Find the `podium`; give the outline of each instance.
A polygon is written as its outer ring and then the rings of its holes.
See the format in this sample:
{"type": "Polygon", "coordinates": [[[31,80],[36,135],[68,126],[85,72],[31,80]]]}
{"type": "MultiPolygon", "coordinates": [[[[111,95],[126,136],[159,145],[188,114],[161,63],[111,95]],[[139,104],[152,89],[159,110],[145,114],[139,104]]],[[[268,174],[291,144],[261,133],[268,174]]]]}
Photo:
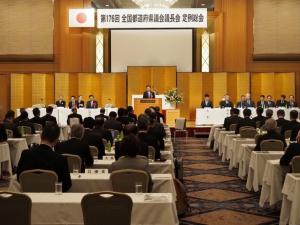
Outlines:
{"type": "Polygon", "coordinates": [[[162,108],[162,99],[157,98],[153,99],[135,98],[134,101],[134,111],[136,115],[139,115],[144,113],[145,109],[146,109],[152,106],[160,106],[158,107],[162,108]]]}

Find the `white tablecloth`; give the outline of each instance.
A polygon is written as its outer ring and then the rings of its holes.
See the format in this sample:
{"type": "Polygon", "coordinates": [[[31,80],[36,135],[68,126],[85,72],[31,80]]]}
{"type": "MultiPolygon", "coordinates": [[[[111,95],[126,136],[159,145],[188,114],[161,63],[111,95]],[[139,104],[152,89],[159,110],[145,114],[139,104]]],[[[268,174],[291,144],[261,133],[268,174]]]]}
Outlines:
{"type": "MultiPolygon", "coordinates": [[[[160,151],[161,156],[166,159],[168,160],[172,160],[174,159],[173,156],[172,152],[170,151],[160,151]]],[[[105,151],[105,155],[109,156],[113,156],[115,155],[115,151],[113,150],[109,151],[105,151]]]]}
{"type": "MultiPolygon", "coordinates": [[[[83,219],[81,207],[81,200],[85,193],[64,193],[60,195],[56,195],[52,193],[25,193],[32,199],[32,225],[83,225],[83,219]]],[[[161,200],[144,200],[147,194],[138,194],[130,193],[129,196],[133,199],[133,204],[131,224],[136,225],[144,224],[151,225],[178,225],[179,223],[177,216],[176,207],[172,194],[168,193],[163,194],[159,193],[149,194],[161,200]]]]}
{"type": "MultiPolygon", "coordinates": [[[[174,168],[173,164],[171,160],[167,160],[164,162],[150,162],[149,165],[149,169],[151,174],[172,174],[174,177],[174,168]]],[[[110,172],[111,170],[111,164],[115,161],[113,160],[94,160],[94,163],[93,168],[98,169],[108,169],[110,172]]]]}
{"type": "Polygon", "coordinates": [[[234,139],[239,137],[241,135],[237,134],[232,133],[225,135],[225,138],[223,143],[222,152],[222,161],[229,160],[231,157],[233,145],[233,141],[234,139]]]}
{"type": "Polygon", "coordinates": [[[225,148],[225,146],[223,144],[225,140],[226,135],[229,134],[234,134],[234,131],[227,131],[224,130],[220,131],[220,132],[218,136],[218,148],[219,156],[222,156],[223,152],[224,152],[226,151],[222,149],[225,148]]]}
{"type": "Polygon", "coordinates": [[[11,160],[13,166],[17,167],[19,161],[22,153],[24,150],[28,150],[28,146],[25,138],[9,138],[7,141],[9,145],[10,150],[10,154],[11,160]]]}
{"type": "Polygon", "coordinates": [[[222,125],[215,125],[211,127],[207,143],[207,146],[210,147],[211,146],[211,142],[215,141],[214,140],[214,136],[215,130],[217,128],[221,128],[224,126],[222,125]]]}
{"type": "Polygon", "coordinates": [[[0,167],[2,164],[2,167],[0,169],[0,173],[2,172],[1,169],[5,169],[3,170],[8,171],[12,176],[12,169],[11,164],[10,151],[9,146],[7,142],[1,142],[0,145],[0,167]]]}
{"type": "Polygon", "coordinates": [[[225,131],[225,128],[215,128],[214,135],[214,145],[213,150],[214,152],[218,150],[219,146],[218,142],[220,133],[221,131],[225,131]]]}
{"type": "Polygon", "coordinates": [[[280,159],[284,153],[283,151],[270,151],[266,152],[258,151],[252,151],[249,166],[247,182],[246,186],[249,191],[254,190],[255,192],[259,191],[259,186],[263,185],[263,177],[267,160],[271,160],[280,159]]]}
{"type": "Polygon", "coordinates": [[[287,225],[285,224],[294,225],[299,225],[300,223],[300,174],[287,174],[282,191],[283,196],[281,212],[280,217],[280,225],[287,225]]]}
{"type": "Polygon", "coordinates": [[[285,176],[286,172],[289,172],[286,170],[291,168],[283,167],[280,164],[280,159],[276,159],[278,160],[268,160],[265,169],[263,179],[262,189],[261,192],[259,206],[263,207],[266,202],[269,202],[270,206],[274,205],[278,202],[282,200],[282,193],[283,179],[285,176]]]}
{"type": "Polygon", "coordinates": [[[27,134],[22,136],[24,137],[22,138],[25,138],[28,145],[35,144],[40,144],[41,142],[41,135],[39,134],[27,134]]]}
{"type": "Polygon", "coordinates": [[[240,155],[238,171],[238,175],[241,179],[245,179],[248,173],[249,165],[251,157],[251,154],[254,149],[256,145],[257,144],[242,144],[239,151],[240,155]]]}

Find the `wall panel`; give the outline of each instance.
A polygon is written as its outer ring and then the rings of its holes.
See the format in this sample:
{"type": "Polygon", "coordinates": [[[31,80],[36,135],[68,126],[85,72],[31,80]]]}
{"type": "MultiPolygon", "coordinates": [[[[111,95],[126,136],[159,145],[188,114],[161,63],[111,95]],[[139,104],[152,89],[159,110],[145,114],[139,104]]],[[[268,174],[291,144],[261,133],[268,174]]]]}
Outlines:
{"type": "Polygon", "coordinates": [[[6,113],[10,108],[10,75],[8,74],[0,74],[0,82],[1,86],[0,97],[0,119],[1,121],[4,117],[6,113]]]}

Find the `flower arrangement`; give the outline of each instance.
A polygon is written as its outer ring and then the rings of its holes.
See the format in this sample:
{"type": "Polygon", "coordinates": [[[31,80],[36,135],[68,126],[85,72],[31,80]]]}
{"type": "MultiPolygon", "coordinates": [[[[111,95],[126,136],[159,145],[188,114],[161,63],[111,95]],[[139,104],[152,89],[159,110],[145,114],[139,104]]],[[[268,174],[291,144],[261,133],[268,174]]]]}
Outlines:
{"type": "Polygon", "coordinates": [[[183,95],[180,93],[178,93],[178,89],[177,88],[173,88],[169,90],[165,93],[166,101],[171,104],[178,104],[183,103],[183,95]]]}

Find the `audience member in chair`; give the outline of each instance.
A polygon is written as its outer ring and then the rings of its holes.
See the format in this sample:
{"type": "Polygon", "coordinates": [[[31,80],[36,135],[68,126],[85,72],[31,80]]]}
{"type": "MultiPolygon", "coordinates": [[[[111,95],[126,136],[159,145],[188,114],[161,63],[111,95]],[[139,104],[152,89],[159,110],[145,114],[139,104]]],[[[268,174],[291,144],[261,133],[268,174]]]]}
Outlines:
{"type": "Polygon", "coordinates": [[[264,110],[264,108],[260,107],[259,106],[256,110],[257,116],[252,119],[258,126],[256,127],[260,127],[265,124],[266,119],[267,118],[262,115],[264,110]]]}
{"type": "Polygon", "coordinates": [[[112,162],[111,170],[113,171],[127,169],[141,170],[147,172],[149,175],[149,190],[153,189],[152,188],[152,181],[151,176],[149,172],[149,165],[148,160],[146,157],[140,156],[138,155],[139,149],[139,141],[135,135],[134,134],[130,134],[126,136],[125,136],[121,143],[120,147],[123,154],[123,156],[113,163],[112,162]]]}
{"type": "Polygon", "coordinates": [[[15,112],[11,110],[10,110],[6,113],[3,124],[6,130],[7,129],[12,130],[13,132],[13,137],[16,138],[21,138],[21,136],[22,136],[17,128],[17,126],[14,122],[14,120],[15,112]]]}
{"type": "Polygon", "coordinates": [[[98,158],[101,159],[103,158],[103,155],[105,155],[105,147],[103,144],[102,140],[102,136],[101,136],[95,132],[93,130],[95,122],[95,121],[93,118],[89,117],[86,118],[85,118],[83,123],[84,125],[85,130],[84,135],[82,141],[88,145],[90,146],[94,146],[98,148],[98,158]]]}
{"type": "Polygon", "coordinates": [[[230,116],[225,118],[224,121],[224,129],[225,127],[226,131],[229,131],[230,127],[232,124],[236,124],[243,119],[240,117],[239,116],[239,111],[240,113],[239,109],[235,108],[231,108],[230,111],[230,116]]]}
{"type": "Polygon", "coordinates": [[[31,128],[31,133],[34,134],[35,134],[35,129],[33,125],[34,124],[30,122],[28,118],[28,114],[27,111],[23,111],[21,114],[19,124],[18,122],[17,126],[26,126],[31,128]]]}
{"type": "Polygon", "coordinates": [[[113,144],[113,139],[112,135],[110,131],[104,128],[104,119],[97,119],[99,118],[95,119],[93,131],[95,133],[107,141],[110,141],[111,143],[112,146],[113,144]]]}
{"type": "Polygon", "coordinates": [[[29,122],[42,125],[44,124],[43,121],[43,120],[40,116],[40,110],[39,108],[35,108],[33,109],[33,113],[34,117],[33,118],[29,120],[29,122]]]}
{"type": "Polygon", "coordinates": [[[290,121],[282,126],[281,130],[281,134],[284,135],[286,130],[292,130],[291,138],[290,139],[291,141],[295,141],[297,135],[300,128],[300,124],[297,120],[299,115],[298,111],[294,110],[290,111],[290,121]]]}
{"type": "MultiPolygon", "coordinates": [[[[255,149],[255,151],[259,151],[261,150],[260,147],[261,142],[264,140],[274,139],[282,141],[284,145],[285,148],[286,146],[286,144],[284,136],[281,135],[276,132],[277,124],[275,120],[273,119],[267,119],[264,126],[265,130],[266,128],[267,134],[262,135],[258,137],[255,149]]],[[[272,150],[271,148],[270,151],[272,150]]]]}
{"type": "Polygon", "coordinates": [[[127,109],[121,108],[119,108],[118,112],[118,116],[117,121],[118,121],[124,126],[130,123],[134,123],[134,120],[130,117],[129,116],[127,109]]]}
{"type": "Polygon", "coordinates": [[[255,128],[256,128],[256,122],[251,119],[250,118],[251,114],[251,110],[246,108],[246,109],[243,110],[244,119],[243,117],[237,124],[236,130],[235,133],[237,134],[239,133],[239,129],[242,127],[249,126],[255,128]]]}
{"type": "Polygon", "coordinates": [[[49,106],[46,108],[46,115],[42,117],[44,125],[48,122],[51,122],[57,124],[56,118],[53,116],[52,115],[53,111],[53,107],[49,106]]]}
{"type": "Polygon", "coordinates": [[[300,131],[299,131],[296,139],[297,143],[291,143],[285,152],[280,161],[280,165],[285,166],[289,166],[293,158],[293,157],[298,156],[300,155],[300,131]]]}
{"type": "Polygon", "coordinates": [[[0,124],[0,142],[8,141],[7,140],[7,135],[6,130],[4,124],[0,124]]]}
{"type": "Polygon", "coordinates": [[[123,128],[122,123],[116,120],[117,116],[117,113],[113,111],[109,113],[109,118],[106,122],[105,120],[104,127],[105,129],[118,130],[120,132],[121,132],[123,128]]]}
{"type": "Polygon", "coordinates": [[[128,115],[131,119],[132,117],[132,119],[134,122],[135,124],[137,121],[137,117],[134,113],[133,111],[133,107],[131,106],[129,106],[127,107],[128,115]]]}
{"type": "Polygon", "coordinates": [[[76,124],[71,127],[71,139],[68,140],[57,144],[55,147],[55,152],[59,153],[60,154],[71,154],[80,156],[82,163],[81,171],[84,172],[85,168],[85,167],[89,167],[93,165],[93,159],[90,153],[89,147],[90,146],[85,143],[82,140],[84,133],[84,128],[81,124],[76,124]]]}
{"type": "Polygon", "coordinates": [[[108,120],[109,117],[105,115],[105,109],[103,108],[100,109],[100,114],[95,116],[95,119],[101,119],[108,120]]]}
{"type": "Polygon", "coordinates": [[[67,124],[70,125],[70,119],[73,118],[78,118],[79,122],[79,124],[82,124],[83,122],[82,116],[81,115],[77,113],[77,108],[75,107],[76,108],[72,108],[72,112],[69,116],[68,114],[67,124]]]}
{"type": "Polygon", "coordinates": [[[277,124],[277,127],[281,127],[280,128],[284,125],[289,122],[288,120],[284,119],[285,115],[285,111],[281,109],[280,108],[277,112],[277,115],[278,119],[276,120],[277,124]]]}
{"type": "Polygon", "coordinates": [[[166,137],[165,129],[164,128],[163,124],[159,123],[158,120],[156,112],[153,112],[149,114],[149,119],[150,123],[148,129],[148,133],[151,135],[156,137],[159,142],[160,146],[160,150],[166,149],[165,148],[164,141],[164,137],[166,137]]]}
{"type": "Polygon", "coordinates": [[[66,158],[57,153],[53,151],[53,147],[57,144],[60,133],[60,129],[57,124],[51,123],[47,123],[43,129],[41,136],[41,144],[35,148],[25,151],[23,151],[17,168],[17,174],[18,180],[20,175],[23,171],[37,169],[49,170],[53,171],[57,174],[59,183],[62,182],[63,190],[64,192],[68,191],[71,186],[70,172],[69,171],[68,164],[66,158]]]}

